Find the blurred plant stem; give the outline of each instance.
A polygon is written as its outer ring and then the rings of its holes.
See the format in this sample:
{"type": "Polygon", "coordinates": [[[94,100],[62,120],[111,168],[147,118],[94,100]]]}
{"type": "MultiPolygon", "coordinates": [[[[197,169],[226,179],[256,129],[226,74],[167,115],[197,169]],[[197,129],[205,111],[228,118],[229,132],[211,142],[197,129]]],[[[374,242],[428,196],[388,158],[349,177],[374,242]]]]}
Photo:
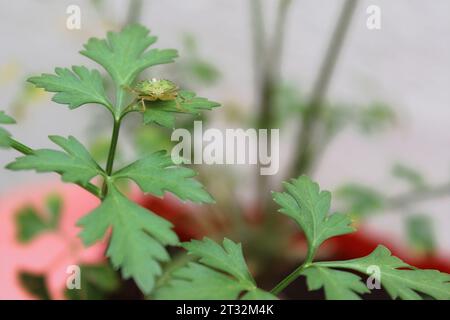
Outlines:
{"type": "Polygon", "coordinates": [[[316,81],[315,82],[310,100],[304,112],[301,122],[301,129],[299,135],[297,148],[294,154],[293,168],[288,172],[288,178],[307,173],[312,170],[313,164],[317,162],[316,144],[320,145],[320,141],[314,141],[314,139],[319,133],[317,128],[320,122],[320,117],[323,111],[324,105],[323,101],[326,95],[340,53],[350,25],[351,20],[357,4],[357,0],[346,0],[344,4],[336,25],[332,34],[329,45],[327,49],[316,81]]]}
{"type": "Polygon", "coordinates": [[[446,183],[438,186],[423,188],[416,189],[387,199],[385,204],[384,209],[392,210],[396,210],[407,207],[414,203],[431,200],[437,198],[445,197],[450,195],[450,183],[446,183]]]}
{"type": "MultiPolygon", "coordinates": [[[[281,60],[285,34],[285,28],[287,15],[292,0],[279,0],[273,33],[270,38],[265,35],[265,27],[261,0],[251,0],[251,13],[254,61],[254,71],[255,85],[257,93],[257,104],[259,107],[257,121],[257,127],[263,129],[268,129],[268,139],[270,142],[270,130],[273,126],[274,112],[274,98],[280,79],[281,60]]],[[[257,174],[256,185],[257,195],[262,212],[265,212],[270,197],[267,197],[269,191],[270,183],[269,176],[260,175],[260,166],[256,166],[257,174]]]]}
{"type": "Polygon", "coordinates": [[[126,25],[138,22],[140,19],[142,9],[143,1],[141,0],[130,0],[128,10],[127,16],[125,24],[126,25]]]}

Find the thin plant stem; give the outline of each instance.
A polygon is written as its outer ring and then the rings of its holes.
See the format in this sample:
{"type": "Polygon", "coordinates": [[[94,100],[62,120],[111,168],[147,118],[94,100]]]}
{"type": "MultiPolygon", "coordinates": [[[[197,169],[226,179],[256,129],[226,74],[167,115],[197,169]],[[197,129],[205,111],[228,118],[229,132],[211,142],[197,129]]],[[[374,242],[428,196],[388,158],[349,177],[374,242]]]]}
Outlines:
{"type": "Polygon", "coordinates": [[[433,187],[418,189],[411,191],[395,196],[386,199],[385,209],[392,210],[400,209],[408,206],[414,203],[431,200],[437,198],[448,196],[450,196],[450,183],[445,184],[433,187]]]}
{"type": "MultiPolygon", "coordinates": [[[[106,167],[106,174],[107,176],[111,176],[113,171],[114,161],[116,153],[117,146],[119,135],[121,123],[121,119],[120,118],[118,119],[114,119],[113,129],[110,146],[108,156],[106,167]]],[[[102,194],[103,196],[106,194],[107,190],[107,184],[108,183],[104,182],[102,190],[102,194]]]]}
{"type": "MultiPolygon", "coordinates": [[[[283,290],[299,277],[302,271],[311,266],[313,261],[314,253],[313,251],[309,249],[308,252],[307,257],[303,264],[302,264],[286,277],[275,286],[271,291],[272,294],[276,295],[280,294],[283,290]]],[[[308,247],[311,248],[311,246],[308,247]]]]}
{"type": "Polygon", "coordinates": [[[126,25],[129,24],[135,23],[139,21],[141,12],[142,10],[142,4],[143,4],[142,0],[130,0],[129,5],[126,22],[126,25]]]}

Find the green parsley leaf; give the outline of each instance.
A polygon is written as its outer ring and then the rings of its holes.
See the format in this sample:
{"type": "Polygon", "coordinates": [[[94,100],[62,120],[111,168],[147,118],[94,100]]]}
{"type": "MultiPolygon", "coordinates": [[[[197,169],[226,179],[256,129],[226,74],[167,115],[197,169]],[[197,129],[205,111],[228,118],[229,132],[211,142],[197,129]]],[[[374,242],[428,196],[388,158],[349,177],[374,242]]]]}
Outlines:
{"type": "Polygon", "coordinates": [[[398,298],[412,300],[423,299],[418,293],[422,293],[439,300],[446,300],[450,299],[450,275],[436,270],[424,270],[416,269],[394,256],[392,256],[390,251],[386,247],[379,245],[372,253],[365,257],[345,261],[325,262],[314,263],[319,266],[348,269],[354,270],[368,275],[372,275],[371,271],[374,266],[380,268],[379,279],[382,285],[393,299],[398,298]]]}
{"type": "Polygon", "coordinates": [[[330,268],[315,266],[313,265],[302,272],[301,274],[307,277],[307,282],[308,290],[317,290],[323,287],[325,292],[325,296],[327,300],[358,300],[361,298],[357,295],[370,292],[366,285],[362,282],[360,277],[349,272],[336,270],[330,268]]]}
{"type": "Polygon", "coordinates": [[[156,42],[157,38],[154,36],[149,36],[149,30],[143,26],[135,24],[127,26],[120,32],[116,33],[112,32],[108,32],[107,39],[103,39],[91,38],[84,46],[85,50],[81,51],[80,53],[102,65],[111,76],[118,88],[125,86],[130,86],[140,72],[149,67],[155,65],[173,62],[177,55],[177,51],[172,49],[163,49],[165,50],[154,49],[146,51],[149,46],[156,42]]]}
{"type": "Polygon", "coordinates": [[[170,260],[164,245],[176,245],[179,240],[173,231],[171,223],[151,212],[143,208],[126,198],[112,183],[108,183],[108,193],[101,205],[92,212],[79,220],[78,225],[84,227],[80,235],[85,245],[90,245],[103,238],[108,228],[112,227],[112,235],[106,255],[111,258],[112,265],[117,269],[121,268],[123,278],[127,279],[133,277],[140,289],[147,294],[153,289],[155,277],[161,274],[160,262],[170,260]]]}
{"type": "MultiPolygon", "coordinates": [[[[8,147],[9,145],[9,141],[10,133],[6,130],[0,127],[0,148],[8,147]]],[[[16,123],[14,119],[6,114],[4,111],[0,111],[0,124],[12,124],[16,123]]]]}
{"type": "Polygon", "coordinates": [[[190,262],[187,265],[176,270],[172,273],[173,277],[166,285],[156,290],[155,297],[158,299],[197,299],[201,300],[206,299],[236,299],[244,292],[243,299],[276,299],[276,297],[267,292],[257,288],[254,280],[249,271],[243,256],[241,244],[237,244],[230,240],[225,238],[222,246],[205,237],[202,241],[195,240],[181,245],[191,254],[200,258],[198,262],[190,262]]]}
{"type": "Polygon", "coordinates": [[[136,182],[142,190],[147,193],[151,193],[158,196],[162,196],[166,190],[171,192],[183,200],[190,200],[197,203],[210,203],[214,202],[211,196],[207,193],[199,182],[191,178],[196,175],[195,171],[187,168],[175,166],[170,157],[163,150],[146,156],[142,159],[135,162],[115,173],[113,179],[128,178],[136,182]]]}
{"type": "Polygon", "coordinates": [[[48,149],[40,149],[33,152],[33,154],[19,157],[13,162],[7,165],[7,168],[11,170],[35,170],[38,172],[56,172],[62,175],[62,181],[77,183],[86,186],[92,178],[98,175],[104,175],[104,172],[92,158],[89,153],[81,143],[72,136],[66,138],[59,136],[50,136],[49,139],[62,148],[66,152],[48,149]]]}
{"type": "Polygon", "coordinates": [[[71,70],[67,68],[55,68],[55,74],[43,74],[39,76],[29,78],[28,81],[40,88],[42,88],[49,92],[54,92],[56,93],[52,99],[56,103],[68,105],[70,109],[74,109],[89,103],[95,103],[103,105],[112,111],[112,105],[107,96],[106,95],[101,74],[96,70],[89,71],[85,66],[73,66],[71,70]]]}
{"type": "Polygon", "coordinates": [[[171,128],[175,128],[175,118],[174,113],[200,114],[201,111],[214,109],[213,108],[221,106],[219,103],[201,97],[197,97],[194,92],[181,90],[175,100],[163,101],[159,100],[153,101],[145,101],[146,109],[144,113],[144,123],[149,124],[153,122],[165,127],[171,128]]]}
{"type": "Polygon", "coordinates": [[[273,193],[274,201],[281,206],[280,212],[292,218],[297,222],[304,232],[308,241],[309,249],[310,253],[314,253],[321,244],[326,240],[332,237],[353,232],[354,228],[350,226],[351,222],[350,218],[346,215],[336,213],[331,215],[328,214],[330,209],[331,195],[329,191],[320,191],[319,185],[306,176],[302,176],[297,179],[292,179],[291,183],[283,182],[284,188],[288,191],[281,193],[273,193]]]}

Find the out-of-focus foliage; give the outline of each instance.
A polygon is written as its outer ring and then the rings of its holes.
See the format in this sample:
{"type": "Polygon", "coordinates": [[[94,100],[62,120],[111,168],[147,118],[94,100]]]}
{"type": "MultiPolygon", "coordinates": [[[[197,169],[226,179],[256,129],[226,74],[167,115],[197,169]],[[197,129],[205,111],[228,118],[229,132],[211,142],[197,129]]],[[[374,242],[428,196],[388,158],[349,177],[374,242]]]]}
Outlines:
{"type": "Polygon", "coordinates": [[[189,83],[193,81],[201,85],[213,85],[219,81],[221,77],[220,71],[210,62],[200,56],[197,42],[195,37],[191,34],[184,34],[183,39],[184,50],[183,52],[184,54],[182,60],[181,58],[179,69],[186,80],[189,79],[189,83]]]}
{"type": "Polygon", "coordinates": [[[403,180],[409,184],[413,189],[423,189],[427,187],[425,180],[422,174],[413,168],[405,165],[403,164],[398,163],[393,166],[392,171],[393,176],[403,180]]]}
{"type": "Polygon", "coordinates": [[[430,216],[417,214],[410,216],[406,220],[406,228],[408,241],[412,248],[416,250],[421,253],[429,254],[433,254],[436,248],[436,244],[433,225],[433,222],[430,216]]]}
{"type": "Polygon", "coordinates": [[[80,265],[80,289],[71,289],[67,288],[65,291],[65,295],[68,299],[75,300],[94,300],[105,299],[120,287],[120,280],[118,275],[109,264],[102,264],[98,265],[80,265]]]}
{"type": "Polygon", "coordinates": [[[41,212],[32,206],[26,206],[20,209],[16,215],[17,238],[20,242],[27,243],[34,239],[35,237],[44,232],[57,230],[59,223],[63,204],[60,196],[56,194],[54,195],[50,195],[45,202],[45,211],[41,212]]]}
{"type": "Polygon", "coordinates": [[[372,213],[383,208],[384,202],[384,196],[377,191],[370,187],[359,184],[352,183],[354,184],[348,184],[341,187],[336,191],[336,196],[340,199],[346,203],[347,212],[353,216],[357,217],[361,217],[372,213]]]}
{"type": "Polygon", "coordinates": [[[21,284],[25,289],[29,293],[34,297],[38,299],[45,300],[50,300],[50,295],[47,288],[46,284],[46,280],[44,275],[31,273],[23,271],[20,272],[18,277],[21,284]]]}
{"type": "MultiPolygon", "coordinates": [[[[9,146],[9,141],[10,133],[6,130],[1,127],[0,128],[0,148],[4,148],[9,146]]],[[[0,125],[5,124],[13,124],[16,122],[15,121],[12,117],[8,116],[5,112],[0,110],[0,125]]]]}

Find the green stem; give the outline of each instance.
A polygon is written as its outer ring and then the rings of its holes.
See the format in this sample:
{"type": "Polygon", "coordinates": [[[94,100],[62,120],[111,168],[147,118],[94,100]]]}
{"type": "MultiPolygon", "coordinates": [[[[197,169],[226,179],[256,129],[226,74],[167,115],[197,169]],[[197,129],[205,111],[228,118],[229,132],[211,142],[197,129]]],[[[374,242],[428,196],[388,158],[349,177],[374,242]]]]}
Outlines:
{"type": "Polygon", "coordinates": [[[281,293],[285,288],[298,278],[303,270],[311,266],[312,264],[313,259],[314,255],[314,251],[308,249],[308,253],[306,259],[302,265],[301,265],[297,268],[274,287],[271,291],[272,294],[277,295],[281,293]]]}
{"type": "MultiPolygon", "coordinates": [[[[10,147],[25,155],[30,155],[34,154],[35,151],[31,148],[27,146],[12,138],[9,138],[9,143],[10,147]]],[[[82,185],[78,183],[76,184],[88,191],[92,194],[97,197],[101,197],[101,194],[99,188],[93,184],[89,183],[86,185],[82,185]]]]}
{"type": "MultiPolygon", "coordinates": [[[[111,176],[113,171],[114,160],[115,158],[117,146],[119,135],[121,122],[121,118],[117,119],[115,117],[114,121],[113,130],[110,147],[109,149],[108,158],[106,166],[106,174],[107,176],[111,176]]],[[[107,190],[107,186],[106,181],[103,185],[102,192],[103,197],[105,195],[107,190]]]]}
{"type": "Polygon", "coordinates": [[[34,152],[34,150],[16,140],[9,138],[9,145],[14,149],[25,155],[32,155],[34,152]]]}

